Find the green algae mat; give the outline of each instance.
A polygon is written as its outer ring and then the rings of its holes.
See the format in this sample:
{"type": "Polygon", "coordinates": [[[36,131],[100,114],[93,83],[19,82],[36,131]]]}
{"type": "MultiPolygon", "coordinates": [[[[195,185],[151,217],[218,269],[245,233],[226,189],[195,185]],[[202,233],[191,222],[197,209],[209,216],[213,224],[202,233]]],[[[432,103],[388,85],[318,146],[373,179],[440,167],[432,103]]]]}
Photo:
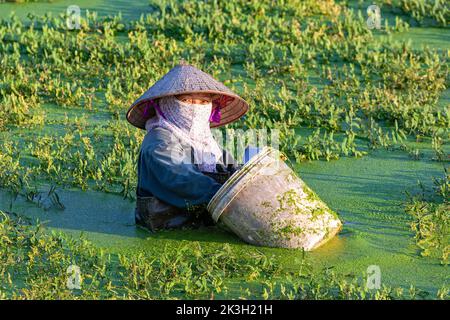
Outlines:
{"type": "Polygon", "coordinates": [[[310,1],[287,1],[277,7],[269,1],[250,3],[246,1],[201,3],[191,1],[147,2],[101,1],[79,1],[82,29],[67,31],[63,15],[71,1],[16,3],[0,3],[0,203],[0,298],[73,299],[176,299],[181,298],[310,299],[448,299],[449,205],[449,99],[448,56],[450,31],[435,9],[424,13],[406,1],[377,3],[387,24],[380,30],[367,29],[366,2],[310,1]],[[137,153],[144,133],[128,125],[124,117],[128,105],[183,57],[223,81],[251,104],[247,115],[227,129],[265,128],[279,132],[281,150],[289,156],[289,165],[340,217],[344,224],[343,232],[314,252],[249,246],[219,226],[151,234],[134,226],[134,201],[137,153]],[[80,267],[80,288],[67,287],[73,275],[71,265],[80,267]],[[369,286],[373,269],[379,273],[380,287],[369,286]]]}

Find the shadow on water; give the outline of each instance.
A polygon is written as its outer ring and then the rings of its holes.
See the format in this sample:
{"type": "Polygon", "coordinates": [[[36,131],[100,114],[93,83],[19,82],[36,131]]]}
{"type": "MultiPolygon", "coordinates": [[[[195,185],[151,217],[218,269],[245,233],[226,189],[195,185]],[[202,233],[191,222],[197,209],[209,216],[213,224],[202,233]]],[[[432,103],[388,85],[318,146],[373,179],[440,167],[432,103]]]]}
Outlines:
{"type": "MultiPolygon", "coordinates": [[[[12,212],[16,213],[35,221],[39,221],[49,227],[77,232],[84,232],[117,236],[140,239],[169,240],[184,240],[206,242],[220,242],[237,243],[241,242],[237,237],[217,227],[203,227],[196,229],[191,229],[171,231],[163,231],[153,234],[146,230],[135,225],[134,216],[134,201],[124,200],[121,196],[91,191],[85,192],[77,190],[57,189],[58,196],[65,209],[50,208],[46,210],[26,200],[22,197],[18,197],[12,204],[12,212]]],[[[9,211],[12,195],[7,192],[0,190],[0,210],[9,211]]]]}
{"type": "MultiPolygon", "coordinates": [[[[403,159],[405,155],[389,155],[379,152],[362,159],[345,158],[332,162],[316,162],[298,165],[298,174],[331,208],[339,213],[345,224],[344,229],[354,230],[370,235],[393,235],[406,232],[408,217],[404,212],[403,203],[406,189],[412,190],[417,188],[417,179],[428,181],[433,172],[437,172],[436,164],[403,159]],[[415,168],[411,168],[411,163],[415,164],[415,168]],[[402,161],[408,161],[406,166],[402,161]]],[[[13,204],[13,211],[44,222],[49,226],[56,228],[122,236],[143,239],[150,238],[154,239],[193,240],[211,242],[221,242],[242,243],[236,236],[215,227],[192,230],[170,231],[151,234],[135,226],[134,215],[135,201],[124,200],[121,196],[99,192],[57,188],[57,192],[61,201],[66,206],[64,210],[52,209],[45,211],[34,204],[19,198],[13,204]]],[[[3,191],[0,198],[0,209],[7,210],[12,196],[3,191]]]]}
{"type": "Polygon", "coordinates": [[[117,14],[121,12],[123,17],[129,19],[129,18],[138,19],[142,13],[143,14],[151,13],[152,9],[149,4],[149,1],[139,1],[133,0],[135,1],[123,0],[115,0],[111,1],[102,1],[101,4],[95,7],[96,11],[104,12],[108,14],[117,14]]]}
{"type": "MultiPolygon", "coordinates": [[[[29,218],[33,220],[37,220],[49,226],[58,228],[110,234],[115,234],[125,236],[141,236],[134,226],[133,205],[129,200],[124,200],[119,196],[112,195],[98,192],[87,192],[72,190],[60,189],[56,190],[61,202],[66,208],[62,210],[51,207],[45,210],[34,203],[30,202],[19,196],[12,204],[12,211],[29,218]]],[[[2,210],[8,210],[13,196],[7,192],[1,191],[0,205],[2,210]]]]}

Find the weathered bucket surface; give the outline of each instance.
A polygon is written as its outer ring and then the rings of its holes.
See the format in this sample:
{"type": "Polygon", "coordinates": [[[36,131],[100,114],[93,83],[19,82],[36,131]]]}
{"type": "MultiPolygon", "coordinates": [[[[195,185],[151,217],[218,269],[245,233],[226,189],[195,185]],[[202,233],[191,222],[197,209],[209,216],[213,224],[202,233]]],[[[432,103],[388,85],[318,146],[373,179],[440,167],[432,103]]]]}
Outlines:
{"type": "Polygon", "coordinates": [[[261,152],[244,165],[242,169],[234,173],[210,201],[207,208],[215,221],[220,221],[245,241],[251,244],[271,247],[300,248],[307,250],[315,249],[330,239],[341,230],[342,224],[338,217],[291,169],[281,158],[281,153],[270,147],[264,147],[261,152]]]}

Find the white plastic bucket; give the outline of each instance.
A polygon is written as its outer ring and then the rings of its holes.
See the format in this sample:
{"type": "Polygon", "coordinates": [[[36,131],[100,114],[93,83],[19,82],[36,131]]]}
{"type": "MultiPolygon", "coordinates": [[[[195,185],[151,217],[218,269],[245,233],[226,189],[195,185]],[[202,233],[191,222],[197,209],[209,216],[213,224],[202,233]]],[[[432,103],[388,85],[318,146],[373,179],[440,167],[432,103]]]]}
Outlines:
{"type": "Polygon", "coordinates": [[[233,174],[218,191],[209,203],[207,209],[215,222],[219,220],[246,242],[256,245],[274,247],[313,249],[318,247],[330,239],[341,230],[342,224],[336,213],[331,210],[281,159],[281,153],[270,147],[265,147],[257,155],[253,157],[238,171],[233,174]]]}

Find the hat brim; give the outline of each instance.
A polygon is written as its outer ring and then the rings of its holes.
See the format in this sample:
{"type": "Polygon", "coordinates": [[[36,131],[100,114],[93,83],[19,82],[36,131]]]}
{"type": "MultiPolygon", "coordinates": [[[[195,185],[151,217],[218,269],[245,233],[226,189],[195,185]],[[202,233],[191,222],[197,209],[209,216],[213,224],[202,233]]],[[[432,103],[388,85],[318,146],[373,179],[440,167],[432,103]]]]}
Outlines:
{"type": "Polygon", "coordinates": [[[219,91],[207,90],[200,90],[196,91],[187,91],[183,92],[169,93],[162,95],[139,99],[127,110],[126,117],[128,122],[137,127],[145,130],[145,124],[147,120],[157,115],[153,106],[148,101],[153,100],[167,96],[194,93],[205,93],[218,94],[219,98],[214,99],[212,103],[216,103],[223,95],[233,98],[228,101],[220,105],[221,114],[220,123],[210,122],[210,126],[211,128],[223,126],[237,120],[241,117],[248,111],[249,107],[246,101],[236,95],[219,91]]]}
{"type": "Polygon", "coordinates": [[[159,80],[152,85],[145,93],[134,102],[128,110],[126,116],[127,120],[133,125],[141,129],[145,129],[145,124],[147,120],[156,115],[155,110],[150,102],[152,100],[168,96],[192,93],[203,93],[218,94],[219,98],[213,100],[214,106],[219,105],[221,113],[221,118],[219,123],[211,122],[209,127],[219,127],[235,121],[245,114],[249,108],[248,103],[222,83],[211,76],[192,65],[183,62],[174,67],[159,80]]]}

